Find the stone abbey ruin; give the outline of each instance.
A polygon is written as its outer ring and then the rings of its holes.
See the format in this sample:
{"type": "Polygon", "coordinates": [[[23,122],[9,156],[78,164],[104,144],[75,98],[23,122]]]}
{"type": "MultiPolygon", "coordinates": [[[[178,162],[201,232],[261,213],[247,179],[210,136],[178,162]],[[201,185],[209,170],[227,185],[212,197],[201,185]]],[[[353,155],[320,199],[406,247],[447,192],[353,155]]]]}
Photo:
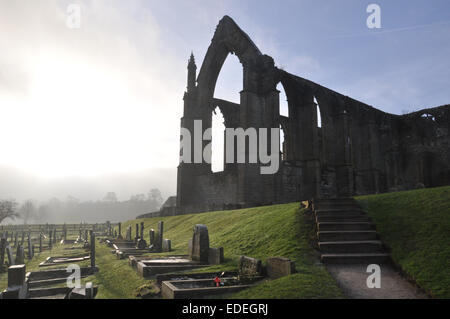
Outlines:
{"type": "Polygon", "coordinates": [[[404,115],[389,114],[303,78],[296,76],[276,67],[272,58],[262,53],[230,17],[226,16],[219,22],[198,75],[193,55],[188,63],[188,83],[184,98],[184,112],[180,126],[194,132],[194,120],[202,120],[204,132],[212,123],[212,111],[218,107],[224,116],[225,128],[270,128],[282,127],[285,139],[280,157],[280,168],[276,174],[268,175],[259,174],[262,163],[251,164],[225,163],[223,172],[212,173],[210,163],[180,163],[178,171],[176,203],[162,209],[158,215],[166,215],[290,202],[314,198],[334,198],[450,184],[450,105],[430,108],[404,115]],[[236,54],[243,68],[243,89],[240,93],[240,104],[214,98],[215,85],[224,62],[229,54],[236,54]],[[281,116],[279,109],[279,92],[276,87],[280,82],[283,86],[288,100],[289,116],[281,116]],[[320,111],[321,127],[318,128],[317,107],[320,111]]]}

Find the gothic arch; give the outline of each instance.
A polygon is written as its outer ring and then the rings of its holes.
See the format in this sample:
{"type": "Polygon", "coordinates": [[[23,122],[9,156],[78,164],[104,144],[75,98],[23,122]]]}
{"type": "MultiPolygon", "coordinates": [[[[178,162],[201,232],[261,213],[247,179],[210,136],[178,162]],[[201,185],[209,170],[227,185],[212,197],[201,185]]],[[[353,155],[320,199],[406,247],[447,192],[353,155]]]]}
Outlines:
{"type": "Polygon", "coordinates": [[[245,79],[247,66],[254,64],[262,54],[246,33],[242,31],[230,17],[226,16],[221,19],[218,25],[201,67],[197,80],[199,90],[205,98],[211,99],[214,95],[215,87],[220,71],[229,53],[236,54],[244,69],[244,77],[245,79]]]}

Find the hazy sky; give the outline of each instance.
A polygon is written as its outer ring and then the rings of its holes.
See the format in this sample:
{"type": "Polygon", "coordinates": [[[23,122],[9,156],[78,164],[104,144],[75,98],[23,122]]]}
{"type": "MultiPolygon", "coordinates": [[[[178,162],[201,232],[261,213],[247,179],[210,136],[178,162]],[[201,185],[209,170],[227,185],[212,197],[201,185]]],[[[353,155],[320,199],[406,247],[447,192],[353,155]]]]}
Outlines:
{"type": "MultiPolygon", "coordinates": [[[[199,68],[218,22],[224,14],[231,16],[254,41],[262,52],[273,57],[277,66],[388,112],[399,113],[450,103],[450,2],[446,1],[221,1],[22,1],[0,0],[0,197],[33,198],[63,197],[70,195],[84,199],[97,199],[108,191],[116,191],[120,199],[127,199],[131,194],[145,192],[154,187],[160,188],[165,196],[175,194],[179,143],[179,127],[186,81],[186,63],[192,49],[199,68]],[[368,29],[366,6],[375,2],[381,6],[381,30],[368,29]],[[79,30],[66,27],[68,5],[73,3],[81,5],[81,24],[79,30]]],[[[242,70],[235,56],[227,59],[216,90],[216,96],[238,102],[242,81],[242,70]]]]}

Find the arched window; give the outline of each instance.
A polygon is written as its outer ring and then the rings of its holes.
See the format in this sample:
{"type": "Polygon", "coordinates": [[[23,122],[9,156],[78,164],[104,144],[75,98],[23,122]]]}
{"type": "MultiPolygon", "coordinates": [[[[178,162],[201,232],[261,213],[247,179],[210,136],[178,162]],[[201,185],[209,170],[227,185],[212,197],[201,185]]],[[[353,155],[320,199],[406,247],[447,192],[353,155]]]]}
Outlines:
{"type": "Polygon", "coordinates": [[[238,59],[235,55],[229,54],[224,63],[219,74],[216,84],[214,95],[215,98],[221,99],[240,104],[240,93],[243,88],[243,69],[241,64],[238,59]]]}
{"type": "Polygon", "coordinates": [[[316,97],[314,97],[314,103],[316,104],[317,108],[317,127],[321,128],[322,126],[321,120],[321,116],[320,107],[317,101],[316,97]]]}
{"type": "Polygon", "coordinates": [[[283,86],[280,82],[279,84],[278,82],[277,89],[280,93],[279,95],[280,99],[279,104],[279,114],[283,116],[289,117],[289,110],[287,96],[283,86]]]}
{"type": "Polygon", "coordinates": [[[211,168],[213,172],[219,172],[224,170],[224,134],[225,130],[224,119],[223,115],[219,108],[220,107],[216,107],[213,112],[212,117],[212,134],[211,149],[212,153],[211,164],[211,168]]]}

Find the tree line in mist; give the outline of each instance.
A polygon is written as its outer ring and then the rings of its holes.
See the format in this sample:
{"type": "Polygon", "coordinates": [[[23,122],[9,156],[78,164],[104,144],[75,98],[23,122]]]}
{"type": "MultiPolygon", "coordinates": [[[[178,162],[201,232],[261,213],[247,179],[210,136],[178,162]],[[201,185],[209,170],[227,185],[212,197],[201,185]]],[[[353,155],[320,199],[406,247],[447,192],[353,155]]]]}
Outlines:
{"type": "Polygon", "coordinates": [[[114,222],[135,218],[138,215],[158,210],[163,201],[160,190],[156,188],[150,190],[147,194],[138,194],[131,196],[129,200],[119,201],[115,192],[108,192],[101,200],[93,201],[83,201],[69,195],[64,201],[54,197],[44,202],[30,199],[18,204],[14,199],[0,200],[0,224],[7,224],[11,223],[36,224],[76,223],[85,222],[92,223],[109,221],[114,222]]]}

